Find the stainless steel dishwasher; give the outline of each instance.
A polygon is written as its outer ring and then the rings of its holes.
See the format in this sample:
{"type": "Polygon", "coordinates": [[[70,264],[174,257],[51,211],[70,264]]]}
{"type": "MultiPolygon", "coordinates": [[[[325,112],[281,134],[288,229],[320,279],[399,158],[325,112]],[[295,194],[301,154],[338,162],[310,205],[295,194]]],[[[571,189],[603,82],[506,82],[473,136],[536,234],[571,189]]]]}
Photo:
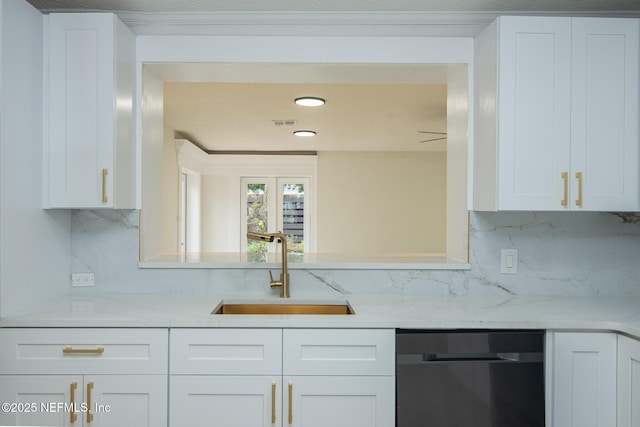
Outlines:
{"type": "Polygon", "coordinates": [[[459,330],[439,331],[398,329],[396,335],[397,427],[543,427],[545,423],[544,374],[544,330],[459,330]]]}

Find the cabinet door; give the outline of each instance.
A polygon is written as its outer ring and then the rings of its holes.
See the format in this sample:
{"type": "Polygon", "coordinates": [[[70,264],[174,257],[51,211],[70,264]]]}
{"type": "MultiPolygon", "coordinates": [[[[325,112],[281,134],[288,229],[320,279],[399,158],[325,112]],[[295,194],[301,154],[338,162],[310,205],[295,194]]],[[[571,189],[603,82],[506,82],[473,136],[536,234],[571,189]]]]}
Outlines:
{"type": "Polygon", "coordinates": [[[135,146],[133,136],[133,84],[135,72],[135,37],[112,13],[58,13],[49,15],[48,72],[48,134],[46,164],[48,197],[44,205],[54,208],[95,208],[106,207],[135,208],[135,146]]]}
{"type": "Polygon", "coordinates": [[[167,402],[168,396],[166,375],[99,375],[97,376],[85,376],[84,381],[85,402],[88,406],[90,412],[81,415],[85,418],[85,425],[105,427],[158,427],[167,426],[167,402]]]}
{"type": "Polygon", "coordinates": [[[284,378],[285,395],[284,424],[296,427],[386,427],[395,425],[395,381],[393,376],[368,377],[332,376],[290,376],[284,378]]]}
{"type": "Polygon", "coordinates": [[[616,368],[617,338],[615,333],[565,333],[553,333],[553,416],[553,425],[557,427],[610,427],[616,425],[616,368]]]}
{"type": "Polygon", "coordinates": [[[571,132],[572,194],[571,201],[572,209],[581,208],[587,210],[636,210],[640,207],[638,126],[639,120],[639,66],[640,20],[631,19],[575,18],[572,21],[572,127],[571,132]],[[575,173],[582,173],[582,195],[578,194],[580,182],[575,173]],[[581,200],[582,205],[575,204],[581,200]]]}
{"type": "Polygon", "coordinates": [[[64,426],[81,425],[82,413],[80,409],[83,402],[83,389],[82,376],[60,375],[41,376],[25,375],[0,375],[0,400],[4,405],[0,415],[0,425],[25,426],[64,426]],[[77,413],[71,410],[76,405],[77,413]]]}
{"type": "Polygon", "coordinates": [[[500,17],[498,31],[498,105],[497,109],[498,131],[498,201],[500,210],[560,210],[564,187],[562,171],[569,171],[570,151],[570,113],[571,31],[570,18],[510,17],[500,17]]]}
{"type": "MultiPolygon", "coordinates": [[[[103,182],[102,170],[113,172],[113,153],[112,148],[114,115],[113,100],[114,68],[113,19],[112,15],[82,14],[50,14],[49,19],[49,198],[52,207],[81,206],[92,207],[109,206],[108,202],[102,202],[103,182]]],[[[111,176],[106,175],[104,184],[107,198],[110,194],[111,176]]]]}
{"type": "Polygon", "coordinates": [[[170,425],[174,427],[191,426],[218,425],[228,427],[253,427],[282,425],[281,410],[281,377],[259,376],[186,376],[176,375],[170,377],[170,388],[171,392],[170,407],[170,425]]]}
{"type": "Polygon", "coordinates": [[[620,335],[618,338],[618,412],[617,427],[640,427],[640,341],[636,340],[620,335]]]}

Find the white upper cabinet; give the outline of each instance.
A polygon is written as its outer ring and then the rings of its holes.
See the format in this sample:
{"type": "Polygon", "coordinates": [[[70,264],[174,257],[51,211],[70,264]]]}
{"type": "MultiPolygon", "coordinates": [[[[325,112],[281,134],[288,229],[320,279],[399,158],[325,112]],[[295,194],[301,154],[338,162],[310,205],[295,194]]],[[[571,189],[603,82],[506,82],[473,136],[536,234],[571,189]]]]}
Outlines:
{"type": "Polygon", "coordinates": [[[529,17],[500,17],[475,39],[475,91],[474,210],[545,210],[634,211],[640,209],[639,152],[639,71],[640,21],[631,19],[529,17]]]}
{"type": "Polygon", "coordinates": [[[135,37],[131,31],[112,13],[55,13],[48,16],[48,139],[45,152],[45,208],[135,208],[136,200],[135,168],[136,162],[134,132],[133,102],[135,73],[135,37]]]}
{"type": "Polygon", "coordinates": [[[640,92],[639,88],[640,72],[639,65],[640,21],[635,19],[581,19],[572,19],[572,68],[571,85],[572,89],[571,146],[571,207],[580,208],[574,200],[582,200],[582,208],[586,210],[608,210],[635,211],[640,208],[640,183],[638,170],[640,162],[639,107],[640,92]],[[575,176],[582,172],[582,184],[575,176]]]}

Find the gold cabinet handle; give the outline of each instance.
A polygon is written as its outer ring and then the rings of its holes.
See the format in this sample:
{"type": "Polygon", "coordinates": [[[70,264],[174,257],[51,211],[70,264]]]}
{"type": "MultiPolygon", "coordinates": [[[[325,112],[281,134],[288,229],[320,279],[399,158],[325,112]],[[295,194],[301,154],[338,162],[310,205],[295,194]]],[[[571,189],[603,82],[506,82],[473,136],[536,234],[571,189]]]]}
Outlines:
{"type": "Polygon", "coordinates": [[[568,172],[562,172],[561,175],[562,178],[564,183],[564,197],[560,202],[562,206],[567,206],[568,202],[568,172]]]}
{"type": "Polygon", "coordinates": [[[575,175],[578,181],[578,198],[575,202],[576,206],[582,206],[583,202],[583,196],[582,192],[583,184],[583,179],[582,172],[576,172],[575,175]]]}
{"type": "Polygon", "coordinates": [[[77,382],[72,382],[70,385],[70,408],[71,406],[70,413],[70,423],[74,423],[77,419],[77,415],[75,412],[75,391],[77,388],[77,382]]]}
{"type": "Polygon", "coordinates": [[[102,202],[104,203],[108,203],[108,199],[106,185],[107,187],[107,181],[108,169],[104,168],[106,169],[102,169],[102,202]]]}
{"type": "Polygon", "coordinates": [[[94,387],[94,383],[93,382],[89,382],[87,383],[86,392],[86,401],[87,407],[86,422],[90,424],[93,420],[94,416],[91,412],[91,393],[94,387]]]}
{"type": "Polygon", "coordinates": [[[95,354],[99,355],[105,352],[103,347],[98,347],[94,349],[75,349],[72,347],[64,347],[62,351],[64,355],[65,354],[95,354]]]}
{"type": "Polygon", "coordinates": [[[288,385],[288,423],[292,425],[293,420],[292,409],[292,392],[293,386],[292,382],[289,382],[288,385]]]}
{"type": "Polygon", "coordinates": [[[272,394],[271,417],[271,421],[273,425],[276,421],[276,383],[277,382],[273,381],[271,390],[272,394]]]}

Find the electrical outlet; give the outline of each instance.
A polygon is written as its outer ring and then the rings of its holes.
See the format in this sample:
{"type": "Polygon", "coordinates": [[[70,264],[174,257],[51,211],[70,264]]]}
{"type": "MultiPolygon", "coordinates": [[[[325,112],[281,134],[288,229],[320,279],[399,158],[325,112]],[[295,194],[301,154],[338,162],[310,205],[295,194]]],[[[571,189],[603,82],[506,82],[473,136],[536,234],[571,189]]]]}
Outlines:
{"type": "Polygon", "coordinates": [[[517,274],[518,268],[518,249],[501,249],[501,266],[500,273],[505,274],[517,274]]]}
{"type": "Polygon", "coordinates": [[[72,287],[89,287],[94,286],[95,282],[94,273],[72,273],[72,287]]]}

